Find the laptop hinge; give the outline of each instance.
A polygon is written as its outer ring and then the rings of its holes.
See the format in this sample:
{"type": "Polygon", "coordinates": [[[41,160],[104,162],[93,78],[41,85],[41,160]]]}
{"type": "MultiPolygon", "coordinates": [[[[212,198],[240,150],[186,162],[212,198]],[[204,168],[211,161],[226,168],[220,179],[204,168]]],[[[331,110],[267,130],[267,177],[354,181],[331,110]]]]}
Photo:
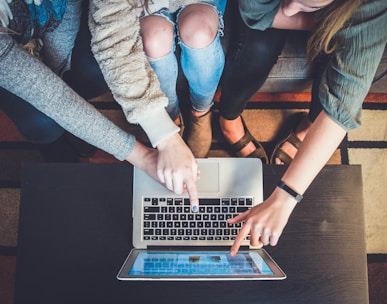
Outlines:
{"type": "MultiPolygon", "coordinates": [[[[215,250],[222,251],[229,251],[231,247],[229,246],[169,246],[151,246],[147,245],[147,250],[151,250],[174,251],[179,250],[184,251],[188,250],[193,251],[204,251],[202,250],[209,251],[217,251],[215,250]]],[[[240,250],[248,250],[250,246],[242,246],[241,245],[240,250]]],[[[256,249],[254,246],[252,249],[256,249]]]]}

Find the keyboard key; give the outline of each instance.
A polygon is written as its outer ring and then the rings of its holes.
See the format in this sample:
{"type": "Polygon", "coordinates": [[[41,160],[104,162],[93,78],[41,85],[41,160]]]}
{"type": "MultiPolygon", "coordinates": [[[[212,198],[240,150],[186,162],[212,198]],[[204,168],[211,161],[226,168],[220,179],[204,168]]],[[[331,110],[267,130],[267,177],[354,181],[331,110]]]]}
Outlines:
{"type": "MultiPolygon", "coordinates": [[[[197,241],[201,240],[216,241],[226,241],[235,240],[237,234],[242,226],[242,223],[236,224],[231,224],[227,223],[227,219],[234,217],[252,207],[253,202],[252,198],[239,198],[235,197],[231,198],[215,198],[199,199],[199,213],[191,213],[190,203],[188,198],[162,198],[144,198],[144,219],[143,236],[144,240],[171,241],[197,241]]],[[[245,238],[249,240],[249,236],[245,238]]]]}
{"type": "Polygon", "coordinates": [[[144,235],[153,235],[154,233],[153,229],[144,229],[144,235]]]}
{"type": "Polygon", "coordinates": [[[199,205],[206,206],[216,205],[220,205],[220,199],[216,198],[212,198],[208,199],[199,199],[199,205]]]}
{"type": "Polygon", "coordinates": [[[160,212],[160,207],[154,207],[148,206],[144,206],[144,212],[147,213],[156,213],[160,212]]]}
{"type": "Polygon", "coordinates": [[[250,208],[246,207],[237,207],[237,211],[238,213],[242,213],[248,210],[250,208]]]}
{"type": "Polygon", "coordinates": [[[147,221],[151,221],[156,219],[156,214],[144,214],[144,220],[147,221]]]}

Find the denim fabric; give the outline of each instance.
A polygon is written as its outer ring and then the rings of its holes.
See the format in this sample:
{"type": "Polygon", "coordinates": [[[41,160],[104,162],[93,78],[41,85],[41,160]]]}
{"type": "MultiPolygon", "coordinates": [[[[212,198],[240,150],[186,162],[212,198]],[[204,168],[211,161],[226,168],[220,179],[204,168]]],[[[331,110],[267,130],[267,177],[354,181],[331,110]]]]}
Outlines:
{"type": "Polygon", "coordinates": [[[181,59],[181,63],[182,69],[189,83],[190,97],[192,103],[192,107],[195,111],[202,112],[207,111],[213,104],[213,98],[217,88],[223,69],[225,60],[223,50],[220,43],[219,33],[216,38],[208,47],[201,49],[194,49],[188,47],[182,43],[179,44],[182,50],[181,59]]]}
{"type": "Polygon", "coordinates": [[[167,111],[172,120],[174,120],[180,115],[179,102],[176,90],[176,85],[178,73],[178,64],[177,59],[175,55],[175,46],[174,46],[170,53],[163,57],[156,60],[148,57],[151,66],[157,75],[160,85],[161,89],[165,94],[168,98],[168,104],[166,108],[167,111]]]}
{"type": "Polygon", "coordinates": [[[64,134],[64,129],[61,127],[53,120],[44,114],[22,99],[0,87],[0,101],[1,99],[0,107],[15,124],[22,135],[29,141],[33,143],[42,144],[52,143],[64,134]]]}
{"type": "MultiPolygon", "coordinates": [[[[184,7],[180,8],[176,13],[172,14],[168,10],[163,9],[153,15],[162,16],[169,20],[173,25],[175,29],[175,36],[180,47],[181,51],[180,59],[182,70],[188,82],[190,93],[190,97],[192,104],[192,108],[197,111],[206,111],[212,106],[214,97],[224,66],[224,52],[220,41],[220,37],[223,33],[223,15],[226,4],[226,0],[216,0],[212,1],[204,1],[200,2],[213,6],[218,11],[219,17],[219,28],[217,36],[214,40],[208,47],[200,49],[195,49],[187,47],[180,39],[178,33],[178,19],[180,14],[184,7]]],[[[167,110],[171,118],[174,120],[180,115],[179,102],[176,90],[176,83],[178,71],[178,61],[175,54],[176,46],[174,42],[171,52],[162,58],[156,59],[148,58],[151,65],[158,77],[160,82],[161,88],[168,98],[169,102],[167,110]]]]}

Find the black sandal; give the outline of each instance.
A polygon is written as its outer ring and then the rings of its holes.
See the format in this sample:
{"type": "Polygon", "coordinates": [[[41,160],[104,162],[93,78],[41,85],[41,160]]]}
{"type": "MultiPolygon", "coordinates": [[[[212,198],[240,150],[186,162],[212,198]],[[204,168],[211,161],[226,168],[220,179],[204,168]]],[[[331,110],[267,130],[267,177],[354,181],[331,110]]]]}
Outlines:
{"type": "Polygon", "coordinates": [[[238,151],[239,152],[251,142],[255,145],[256,149],[246,157],[251,158],[260,158],[263,164],[267,164],[268,162],[268,158],[266,153],[263,147],[260,142],[253,137],[249,131],[242,116],[240,116],[244,129],[245,134],[244,135],[240,140],[233,144],[230,144],[232,151],[237,155],[238,151]]]}

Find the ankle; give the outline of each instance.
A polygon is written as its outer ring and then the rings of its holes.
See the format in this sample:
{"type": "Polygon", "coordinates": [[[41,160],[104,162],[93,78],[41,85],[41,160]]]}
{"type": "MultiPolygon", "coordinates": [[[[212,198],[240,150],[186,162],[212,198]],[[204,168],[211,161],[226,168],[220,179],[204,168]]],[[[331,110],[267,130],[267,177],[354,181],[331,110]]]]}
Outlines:
{"type": "Polygon", "coordinates": [[[312,123],[306,116],[299,124],[296,129],[295,132],[296,136],[302,141],[304,139],[312,124],[312,123]]]}
{"type": "Polygon", "coordinates": [[[224,137],[231,143],[235,142],[242,138],[244,134],[244,130],[242,122],[239,116],[237,118],[232,120],[228,120],[222,117],[219,118],[220,126],[224,137]]]}
{"type": "Polygon", "coordinates": [[[208,110],[200,112],[195,110],[192,110],[191,112],[194,117],[199,118],[204,116],[210,112],[210,109],[208,109],[208,110]]]}
{"type": "Polygon", "coordinates": [[[180,116],[173,121],[175,125],[180,126],[181,125],[181,121],[180,116]]]}

